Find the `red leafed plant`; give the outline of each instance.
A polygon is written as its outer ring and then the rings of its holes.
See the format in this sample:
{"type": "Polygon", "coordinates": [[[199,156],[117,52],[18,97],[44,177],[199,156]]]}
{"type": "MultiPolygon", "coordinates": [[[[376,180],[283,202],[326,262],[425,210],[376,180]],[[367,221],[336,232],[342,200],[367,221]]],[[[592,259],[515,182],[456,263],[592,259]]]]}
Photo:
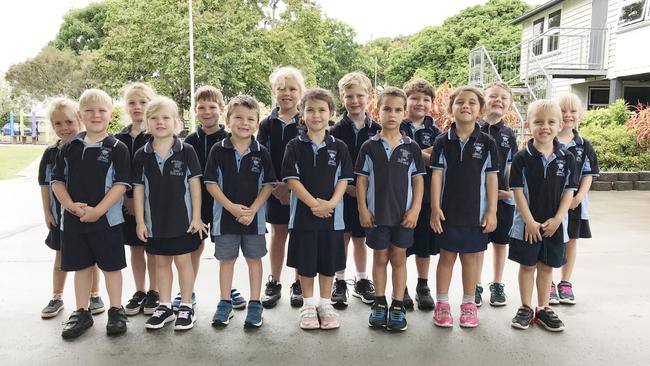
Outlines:
{"type": "Polygon", "coordinates": [[[642,147],[647,149],[650,148],[650,104],[648,105],[640,104],[636,106],[636,113],[632,117],[628,119],[625,123],[626,128],[630,129],[635,131],[637,143],[642,147]]]}
{"type": "Polygon", "coordinates": [[[377,94],[375,93],[370,99],[368,106],[367,112],[370,117],[371,118],[375,121],[379,121],[379,115],[377,105],[377,94]]]}

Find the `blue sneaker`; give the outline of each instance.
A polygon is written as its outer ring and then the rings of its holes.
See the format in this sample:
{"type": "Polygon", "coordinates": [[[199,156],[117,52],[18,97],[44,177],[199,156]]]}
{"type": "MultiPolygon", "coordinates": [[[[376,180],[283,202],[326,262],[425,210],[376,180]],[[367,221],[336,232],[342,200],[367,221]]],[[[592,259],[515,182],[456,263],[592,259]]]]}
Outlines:
{"type": "Polygon", "coordinates": [[[389,310],[388,315],[387,329],[391,331],[403,331],[407,329],[407,323],[405,315],[405,308],[402,306],[391,306],[389,310]]]}
{"type": "Polygon", "coordinates": [[[217,305],[217,309],[213,317],[212,325],[216,327],[221,326],[225,326],[229,324],[229,320],[234,316],[233,308],[231,302],[225,300],[221,300],[217,305]]]}
{"type": "Polygon", "coordinates": [[[243,296],[237,289],[233,288],[230,295],[231,296],[232,306],[235,309],[242,309],[246,307],[247,300],[246,302],[246,300],[243,296]]]}
{"type": "Polygon", "coordinates": [[[174,312],[178,312],[182,298],[181,297],[181,293],[179,292],[172,302],[172,309],[174,312]]]}
{"type": "Polygon", "coordinates": [[[375,328],[382,328],[386,327],[387,321],[387,304],[379,303],[374,303],[371,307],[371,313],[369,319],[369,326],[375,328]]]}
{"type": "Polygon", "coordinates": [[[191,299],[193,307],[197,305],[197,301],[195,292],[192,292],[192,299],[191,299]]]}
{"type": "Polygon", "coordinates": [[[257,328],[262,326],[263,320],[262,316],[263,308],[261,302],[257,301],[251,301],[248,305],[248,309],[246,318],[244,324],[244,328],[257,328]]]}

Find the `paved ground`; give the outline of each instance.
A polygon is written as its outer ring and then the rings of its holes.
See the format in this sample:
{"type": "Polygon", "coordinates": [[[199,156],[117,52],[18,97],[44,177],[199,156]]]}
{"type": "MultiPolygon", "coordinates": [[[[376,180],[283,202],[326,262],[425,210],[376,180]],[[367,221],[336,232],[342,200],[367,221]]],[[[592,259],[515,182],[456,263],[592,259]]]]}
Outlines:
{"type": "MultiPolygon", "coordinates": [[[[116,338],[107,338],[104,330],[106,314],[96,317],[94,327],[75,342],[65,342],[60,338],[61,324],[71,313],[74,299],[72,279],[68,280],[64,299],[69,306],[57,318],[42,321],[38,314],[47,301],[51,290],[51,265],[53,254],[43,243],[46,231],[43,224],[34,164],[23,178],[0,181],[0,247],[4,250],[0,262],[0,325],[0,365],[7,365],[104,365],[206,363],[235,364],[329,364],[433,364],[554,365],[647,365],[650,354],[647,330],[650,325],[648,279],[650,275],[650,209],[650,192],[591,192],[592,229],[595,238],[579,244],[579,256],[574,282],[579,304],[573,307],[563,306],[556,308],[568,329],[562,334],[551,334],[536,327],[523,332],[512,329],[509,323],[517,308],[516,265],[507,263],[505,278],[511,302],[504,308],[482,307],[479,313],[481,326],[473,330],[434,328],[430,314],[415,310],[408,314],[409,329],[399,335],[370,330],[366,325],[369,307],[352,298],[349,308],[341,313],[342,326],[339,330],[306,332],[299,329],[296,310],[289,307],[286,290],[278,308],[265,311],[265,325],[257,331],[243,331],[244,312],[239,312],[225,330],[215,330],[209,325],[217,297],[217,263],[211,256],[212,244],[206,250],[197,284],[199,300],[197,327],[186,333],[176,333],[169,327],[157,332],[144,331],[145,316],[132,318],[127,335],[116,338]]],[[[454,316],[457,316],[461,292],[459,268],[453,279],[451,296],[454,316]]],[[[235,283],[247,293],[246,265],[239,263],[236,269],[235,283]]],[[[126,269],[124,302],[133,291],[131,275],[126,269]]],[[[290,284],[290,271],[284,271],[284,284],[290,284]]],[[[410,262],[409,273],[415,273],[414,263],[410,262]]]]}

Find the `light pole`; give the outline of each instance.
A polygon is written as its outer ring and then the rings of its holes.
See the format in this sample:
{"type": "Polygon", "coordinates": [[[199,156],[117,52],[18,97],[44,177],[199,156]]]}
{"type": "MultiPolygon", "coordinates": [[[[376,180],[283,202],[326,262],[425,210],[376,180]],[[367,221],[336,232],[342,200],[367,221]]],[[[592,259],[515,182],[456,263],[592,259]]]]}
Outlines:
{"type": "Polygon", "coordinates": [[[193,23],[192,4],[192,0],[188,0],[189,16],[189,52],[190,74],[190,120],[189,126],[192,133],[195,129],[195,116],[194,95],[195,91],[194,72],[194,57],[193,34],[193,23]]]}

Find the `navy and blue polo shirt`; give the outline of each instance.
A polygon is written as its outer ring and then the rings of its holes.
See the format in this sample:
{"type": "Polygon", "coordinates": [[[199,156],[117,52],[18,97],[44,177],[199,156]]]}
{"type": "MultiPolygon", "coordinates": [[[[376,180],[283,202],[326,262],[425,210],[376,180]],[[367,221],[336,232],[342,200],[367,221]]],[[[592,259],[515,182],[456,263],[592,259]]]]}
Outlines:
{"type": "Polygon", "coordinates": [[[413,199],[412,177],[426,174],[420,148],[416,142],[407,136],[403,136],[392,150],[389,144],[380,134],[376,134],[363,144],[356,162],[355,174],[368,177],[369,184],[367,189],[366,202],[369,210],[375,219],[374,226],[399,226],[407,210],[411,208],[413,199]]]}
{"type": "Polygon", "coordinates": [[[285,150],[288,143],[298,135],[298,131],[303,129],[299,125],[300,115],[296,114],[290,121],[283,121],[279,116],[279,108],[274,108],[269,116],[261,121],[257,135],[257,139],[262,145],[266,147],[270,154],[276,177],[281,177],[282,164],[285,154],[285,150]]]}
{"type": "MultiPolygon", "coordinates": [[[[400,126],[400,130],[404,134],[417,142],[421,150],[422,150],[432,147],[435,139],[441,132],[436,125],[434,119],[430,116],[425,116],[423,124],[417,127],[413,124],[411,120],[407,119],[402,122],[400,126]]],[[[429,166],[425,167],[427,173],[424,177],[424,190],[423,203],[430,203],[430,197],[431,175],[431,170],[429,166]]]]}
{"type": "MultiPolygon", "coordinates": [[[[297,179],[313,197],[327,200],[331,199],[338,182],[342,180],[353,181],[353,169],[348,150],[344,142],[335,138],[330,133],[326,134],[324,141],[318,145],[311,140],[305,130],[301,130],[298,137],[290,141],[287,146],[282,166],[282,178],[285,182],[290,179],[297,179]]],[[[289,229],[310,230],[344,230],[345,226],[343,216],[343,200],[340,200],[335,208],[332,217],[323,219],[314,216],[309,207],[298,199],[292,191],[290,201],[290,212],[289,229]]]]}
{"type": "Polygon", "coordinates": [[[346,112],[344,112],[341,120],[334,125],[329,131],[332,136],[343,141],[347,146],[352,162],[356,162],[362,144],[381,130],[381,126],[370,118],[367,114],[362,128],[358,129],[355,123],[351,120],[346,112]]]}
{"type": "Polygon", "coordinates": [[[50,199],[49,210],[53,217],[56,224],[59,225],[60,221],[61,206],[59,201],[53,193],[50,185],[56,158],[60,150],[60,141],[58,141],[54,144],[47,147],[43,154],[39,165],[38,178],[38,182],[41,187],[48,187],[48,194],[50,199]]]}
{"type": "MultiPolygon", "coordinates": [[[[229,137],[214,145],[209,155],[204,174],[204,184],[217,184],[227,198],[234,203],[250,207],[256,199],[265,184],[275,184],[277,181],[268,150],[254,139],[247,150],[242,154],[234,147],[229,137]]],[[[267,232],[265,226],[266,204],[262,205],[259,209],[250,225],[243,225],[237,222],[236,218],[221,205],[218,201],[214,199],[213,216],[211,231],[212,236],[227,234],[250,235],[263,235],[267,232]]]]}
{"type": "MultiPolygon", "coordinates": [[[[137,151],[147,143],[151,137],[151,135],[146,133],[143,131],[136,136],[131,135],[132,128],[132,124],[129,124],[118,133],[114,135],[115,137],[126,145],[128,149],[130,158],[132,162],[136,151],[137,151]]],[[[133,191],[130,189],[127,193],[127,197],[132,198],[133,196],[133,191]]]]}
{"type": "Polygon", "coordinates": [[[155,152],[151,140],[135,153],[133,164],[133,184],[144,186],[144,219],[148,233],[148,237],[161,238],[172,238],[186,236],[192,217],[192,204],[189,185],[189,179],[201,176],[202,172],[199,162],[193,147],[189,144],[181,142],[177,137],[174,142],[167,156],[160,156],[155,152]]]}
{"type": "MultiPolygon", "coordinates": [[[[548,159],[535,148],[532,139],[528,142],[525,150],[520,151],[514,156],[511,168],[509,183],[511,190],[522,189],[535,222],[542,223],[551,218],[557,213],[563,193],[568,190],[574,191],[578,189],[579,175],[575,157],[556,140],[553,141],[554,151],[548,159]]],[[[515,239],[524,240],[525,228],[525,223],[518,207],[516,207],[512,227],[510,231],[510,236],[515,239]]],[[[552,237],[546,239],[558,244],[567,242],[569,238],[567,230],[568,216],[566,214],[561,225],[552,237]]]]}
{"type": "MultiPolygon", "coordinates": [[[[576,158],[577,170],[579,176],[578,181],[580,182],[584,176],[599,176],[599,168],[597,156],[590,142],[580,136],[577,130],[573,130],[574,138],[569,143],[563,146],[576,158]]],[[[585,195],[580,204],[574,211],[578,211],[577,218],[585,220],[589,219],[588,212],[588,195],[585,195]]]]}
{"type": "Polygon", "coordinates": [[[481,226],[488,206],[486,179],[488,174],[496,174],[498,170],[498,155],[496,142],[488,135],[480,131],[479,125],[475,123],[475,128],[466,141],[461,140],[456,133],[456,125],[454,122],[450,129],[436,138],[431,156],[431,169],[443,169],[443,180],[441,198],[441,207],[446,219],[444,224],[456,226],[472,227],[481,226]]]}
{"type": "MultiPolygon", "coordinates": [[[[73,202],[81,202],[93,207],[100,203],[108,191],[116,184],[121,184],[131,188],[130,160],[127,147],[113,136],[109,135],[97,143],[88,143],[84,140],[87,132],[81,132],[72,140],[62,146],[57,156],[51,180],[52,183],[57,182],[64,183],[73,202]]],[[[122,211],[122,197],[107,212],[94,223],[81,223],[78,216],[62,209],[63,213],[60,227],[62,231],[71,230],[86,232],[99,230],[115,226],[124,222],[122,211]]]]}
{"type": "MultiPolygon", "coordinates": [[[[508,190],[505,178],[507,170],[507,166],[511,164],[513,156],[517,153],[518,149],[516,137],[512,129],[505,125],[504,121],[502,120],[497,123],[492,125],[487,122],[481,126],[481,131],[491,136],[495,141],[497,145],[497,151],[499,154],[498,166],[499,170],[498,175],[498,190],[508,190]]],[[[514,201],[513,197],[503,201],[514,206],[514,201]]]]}

